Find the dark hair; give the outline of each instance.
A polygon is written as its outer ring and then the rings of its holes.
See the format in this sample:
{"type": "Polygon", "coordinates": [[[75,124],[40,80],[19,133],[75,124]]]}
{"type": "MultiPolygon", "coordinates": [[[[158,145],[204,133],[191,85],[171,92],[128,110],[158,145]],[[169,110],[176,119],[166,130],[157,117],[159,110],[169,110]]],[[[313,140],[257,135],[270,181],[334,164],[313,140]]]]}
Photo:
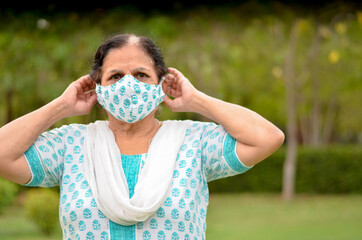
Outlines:
{"type": "Polygon", "coordinates": [[[134,37],[138,40],[137,43],[151,58],[153,61],[159,81],[168,71],[163,58],[161,51],[152,40],[146,37],[141,36],[137,36],[133,34],[120,34],[114,36],[107,40],[101,45],[99,47],[94,57],[94,60],[91,72],[90,73],[91,78],[97,83],[100,83],[102,75],[102,70],[103,62],[105,58],[111,49],[119,48],[123,47],[129,43],[130,38],[134,37]]]}

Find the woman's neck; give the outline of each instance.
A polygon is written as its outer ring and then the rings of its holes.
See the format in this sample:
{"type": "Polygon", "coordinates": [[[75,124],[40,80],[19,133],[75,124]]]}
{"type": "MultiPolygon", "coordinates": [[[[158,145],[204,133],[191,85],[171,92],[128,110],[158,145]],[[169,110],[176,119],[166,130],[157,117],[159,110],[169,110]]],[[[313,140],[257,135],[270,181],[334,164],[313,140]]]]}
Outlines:
{"type": "Polygon", "coordinates": [[[132,155],[146,153],[153,138],[161,126],[161,124],[158,120],[154,118],[154,114],[150,115],[138,122],[130,124],[130,123],[123,122],[113,117],[109,117],[109,127],[113,133],[117,144],[121,153],[128,155],[132,155]]]}
{"type": "Polygon", "coordinates": [[[122,138],[132,138],[147,137],[151,135],[154,135],[156,131],[154,130],[158,130],[160,126],[160,122],[156,119],[155,120],[154,114],[151,114],[139,121],[134,123],[129,123],[121,121],[115,118],[111,115],[109,117],[109,127],[117,139],[118,137],[122,138]]]}

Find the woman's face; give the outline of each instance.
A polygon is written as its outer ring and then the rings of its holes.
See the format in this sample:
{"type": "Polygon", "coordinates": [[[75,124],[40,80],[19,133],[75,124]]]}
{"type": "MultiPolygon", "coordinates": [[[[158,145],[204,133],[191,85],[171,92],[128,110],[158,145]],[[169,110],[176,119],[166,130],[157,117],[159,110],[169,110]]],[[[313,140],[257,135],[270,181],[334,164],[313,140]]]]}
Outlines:
{"type": "Polygon", "coordinates": [[[101,85],[106,86],[111,85],[115,83],[119,80],[126,75],[131,75],[141,82],[144,82],[150,84],[158,84],[158,79],[154,65],[152,60],[140,47],[133,43],[132,43],[122,47],[110,50],[104,60],[102,68],[102,72],[101,85]]]}

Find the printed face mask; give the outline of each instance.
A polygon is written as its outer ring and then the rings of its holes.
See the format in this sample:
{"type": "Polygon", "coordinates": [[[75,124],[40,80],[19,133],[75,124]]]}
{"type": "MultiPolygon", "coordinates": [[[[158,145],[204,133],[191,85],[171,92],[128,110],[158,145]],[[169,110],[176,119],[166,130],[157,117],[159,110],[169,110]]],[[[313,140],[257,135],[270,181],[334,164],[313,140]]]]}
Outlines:
{"type": "Polygon", "coordinates": [[[163,78],[159,84],[155,85],[144,83],[139,81],[131,75],[126,75],[115,83],[109,86],[102,86],[97,84],[96,88],[97,98],[98,102],[110,113],[116,118],[129,123],[133,123],[141,120],[148,115],[163,101],[164,93],[162,90],[162,83],[164,79],[163,78]]]}

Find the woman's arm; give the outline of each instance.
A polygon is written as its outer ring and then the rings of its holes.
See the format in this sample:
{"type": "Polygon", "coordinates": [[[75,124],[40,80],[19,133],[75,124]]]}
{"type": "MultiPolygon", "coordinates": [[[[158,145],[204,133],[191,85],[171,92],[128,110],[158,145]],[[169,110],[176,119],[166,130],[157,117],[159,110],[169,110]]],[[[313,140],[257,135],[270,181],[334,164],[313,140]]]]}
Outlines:
{"type": "Polygon", "coordinates": [[[225,128],[230,135],[237,140],[237,144],[236,148],[239,159],[247,166],[251,166],[261,161],[267,157],[280,147],[284,140],[284,135],[282,131],[258,114],[248,109],[238,105],[229,103],[209,96],[195,89],[189,81],[184,77],[182,73],[173,68],[169,68],[170,73],[167,77],[163,85],[165,93],[175,98],[172,100],[165,95],[164,103],[173,111],[196,112],[218,123],[225,128]]]}
{"type": "Polygon", "coordinates": [[[20,184],[24,184],[30,181],[31,177],[31,173],[24,154],[40,135],[59,120],[67,117],[89,113],[96,101],[96,94],[93,92],[86,94],[85,92],[94,88],[94,84],[89,76],[85,76],[70,84],[69,86],[61,96],[48,104],[7,124],[0,128],[0,175],[6,179],[20,184]]]}

